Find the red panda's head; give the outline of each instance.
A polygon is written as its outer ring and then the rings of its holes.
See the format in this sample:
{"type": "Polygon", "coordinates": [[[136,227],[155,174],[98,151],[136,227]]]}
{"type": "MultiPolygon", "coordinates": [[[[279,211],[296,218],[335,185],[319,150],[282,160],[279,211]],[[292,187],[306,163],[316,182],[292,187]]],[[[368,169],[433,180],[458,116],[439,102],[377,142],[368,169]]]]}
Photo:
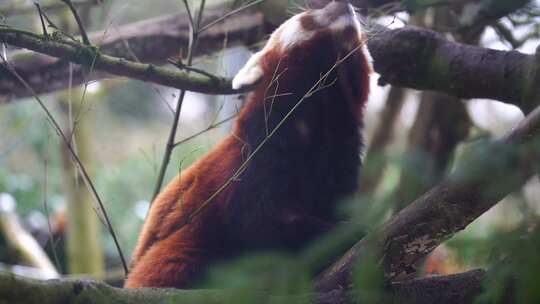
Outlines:
{"type": "Polygon", "coordinates": [[[353,7],[348,3],[334,1],[320,9],[308,10],[294,16],[281,25],[271,36],[263,49],[253,55],[233,79],[233,87],[237,89],[256,84],[260,91],[268,91],[268,87],[275,86],[273,93],[284,93],[302,96],[326,73],[332,69],[334,79],[340,78],[334,89],[340,89],[347,99],[353,101],[351,105],[356,109],[366,101],[369,88],[368,75],[372,71],[370,55],[366,46],[367,39],[358,20],[353,7]]]}

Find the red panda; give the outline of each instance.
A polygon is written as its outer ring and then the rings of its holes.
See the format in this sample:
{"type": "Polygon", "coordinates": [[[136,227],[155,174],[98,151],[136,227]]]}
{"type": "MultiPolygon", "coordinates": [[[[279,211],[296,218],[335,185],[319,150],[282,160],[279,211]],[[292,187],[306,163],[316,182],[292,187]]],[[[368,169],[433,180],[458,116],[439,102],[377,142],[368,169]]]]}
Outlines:
{"type": "Polygon", "coordinates": [[[321,9],[309,10],[294,16],[278,28],[261,51],[253,55],[233,79],[233,88],[255,85],[255,90],[249,94],[230,134],[208,153],[171,181],[153,203],[134,253],[131,270],[124,287],[161,287],[192,288],[215,262],[225,260],[249,252],[265,250],[299,250],[308,242],[332,228],[338,221],[333,212],[338,199],[356,191],[362,144],[363,109],[368,96],[371,67],[370,57],[365,44],[366,40],[352,6],[342,2],[332,2],[321,9]]]}

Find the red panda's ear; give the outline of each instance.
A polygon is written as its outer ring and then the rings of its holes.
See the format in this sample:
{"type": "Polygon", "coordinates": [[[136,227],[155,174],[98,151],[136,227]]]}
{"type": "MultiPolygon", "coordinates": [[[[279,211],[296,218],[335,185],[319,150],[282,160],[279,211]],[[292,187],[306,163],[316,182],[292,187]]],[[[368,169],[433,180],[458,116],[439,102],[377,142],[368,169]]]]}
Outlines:
{"type": "Polygon", "coordinates": [[[262,66],[262,61],[264,54],[262,50],[250,56],[251,57],[244,66],[235,76],[233,79],[232,84],[233,89],[240,89],[244,87],[253,85],[263,77],[264,73],[262,66]]]}

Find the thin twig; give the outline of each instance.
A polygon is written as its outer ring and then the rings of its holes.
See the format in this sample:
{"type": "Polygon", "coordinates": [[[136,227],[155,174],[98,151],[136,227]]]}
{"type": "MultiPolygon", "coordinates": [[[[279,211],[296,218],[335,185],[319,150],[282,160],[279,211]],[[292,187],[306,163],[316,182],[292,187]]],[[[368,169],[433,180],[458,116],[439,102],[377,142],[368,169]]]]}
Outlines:
{"type": "Polygon", "coordinates": [[[106,224],[106,227],[112,237],[120,258],[126,275],[128,272],[128,267],[117,238],[104,206],[103,202],[100,197],[84,165],[71,145],[69,140],[64,133],[52,114],[32,88],[8,62],[6,58],[2,56],[0,56],[7,70],[18,79],[25,88],[29,90],[47,116],[53,127],[64,143],[71,155],[79,170],[83,177],[83,179],[97,202],[106,224]]]}
{"type": "Polygon", "coordinates": [[[44,20],[43,13],[39,4],[40,3],[36,3],[38,2],[34,3],[38,11],[42,28],[43,34],[46,38],[49,38],[49,34],[48,34],[46,26],[44,20]]]}
{"type": "Polygon", "coordinates": [[[60,0],[63,2],[68,6],[72,13],[74,17],[79,28],[80,33],[84,44],[88,46],[92,45],[91,44],[85,29],[82,21],[76,9],[71,1],[72,0],[60,0]]]}
{"type": "Polygon", "coordinates": [[[47,22],[49,27],[53,28],[54,29],[58,32],[72,40],[74,42],[79,43],[74,36],[64,31],[51,20],[45,12],[41,11],[41,15],[47,22]]]}
{"type": "Polygon", "coordinates": [[[199,30],[198,31],[199,34],[210,28],[218,23],[235,14],[262,2],[266,0],[256,0],[254,1],[249,3],[230,12],[205,25],[199,30]]]}
{"type": "Polygon", "coordinates": [[[212,78],[216,79],[216,76],[210,73],[203,70],[199,69],[183,64],[180,60],[168,59],[167,62],[173,65],[179,69],[196,73],[212,78]]]}
{"type": "MultiPolygon", "coordinates": [[[[182,89],[177,100],[177,105],[175,110],[175,114],[171,128],[163,157],[151,201],[152,203],[159,193],[161,189],[167,168],[170,161],[170,158],[175,145],[174,143],[177,131],[183,102],[187,91],[182,89]]],[[[186,66],[189,67],[192,65],[194,50],[196,47],[198,40],[198,31],[204,10],[205,0],[202,0],[199,9],[197,20],[194,20],[189,7],[187,0],[184,0],[184,4],[186,8],[190,27],[190,35],[186,66]]]]}
{"type": "Polygon", "coordinates": [[[216,123],[212,123],[211,125],[204,129],[185,138],[179,141],[174,144],[174,147],[178,146],[199,136],[217,127],[234,119],[237,115],[238,114],[234,114],[216,123]]]}

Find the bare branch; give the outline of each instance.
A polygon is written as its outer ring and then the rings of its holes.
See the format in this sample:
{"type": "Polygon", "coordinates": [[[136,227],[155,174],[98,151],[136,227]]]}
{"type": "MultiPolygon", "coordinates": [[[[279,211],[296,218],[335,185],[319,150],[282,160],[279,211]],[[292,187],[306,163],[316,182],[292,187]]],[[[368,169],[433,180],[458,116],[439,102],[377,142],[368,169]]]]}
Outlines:
{"type": "MultiPolygon", "coordinates": [[[[179,50],[185,49],[189,42],[189,26],[185,13],[166,17],[161,17],[122,26],[105,35],[101,32],[90,34],[89,38],[99,46],[100,53],[146,63],[163,64],[168,58],[177,57],[179,50]]],[[[72,85],[78,85],[90,80],[96,80],[109,76],[102,71],[93,70],[90,75],[84,66],[74,65],[70,72],[69,60],[63,60],[44,55],[22,52],[11,56],[13,66],[17,71],[32,87],[38,95],[67,88],[68,83],[65,79],[65,75],[72,73],[72,85]]],[[[206,30],[199,36],[199,46],[193,55],[198,56],[211,54],[223,50],[223,40],[227,38],[229,46],[250,45],[255,43],[264,37],[264,23],[262,14],[252,11],[244,10],[233,17],[225,19],[218,27],[213,27],[206,30]]],[[[0,103],[9,101],[15,98],[31,97],[28,91],[15,79],[8,77],[0,77],[0,103]]],[[[222,11],[215,9],[206,11],[204,20],[215,20],[223,15],[222,11]]],[[[0,75],[5,72],[0,69],[0,75]]]]}
{"type": "Polygon", "coordinates": [[[82,21],[76,9],[71,1],[72,0],[60,0],[63,2],[68,6],[71,12],[75,19],[79,29],[80,34],[82,38],[83,42],[86,46],[90,46],[91,44],[89,39],[82,21]]]}
{"type": "Polygon", "coordinates": [[[231,80],[219,76],[211,77],[203,75],[190,75],[186,72],[180,71],[175,71],[150,64],[145,64],[103,54],[95,48],[85,46],[75,43],[64,41],[52,41],[31,33],[7,28],[0,28],[0,40],[13,45],[30,49],[45,54],[67,60],[113,74],[118,76],[122,76],[145,81],[150,81],[157,84],[198,92],[210,94],[232,94],[241,92],[232,89],[231,84],[231,80]]]}

